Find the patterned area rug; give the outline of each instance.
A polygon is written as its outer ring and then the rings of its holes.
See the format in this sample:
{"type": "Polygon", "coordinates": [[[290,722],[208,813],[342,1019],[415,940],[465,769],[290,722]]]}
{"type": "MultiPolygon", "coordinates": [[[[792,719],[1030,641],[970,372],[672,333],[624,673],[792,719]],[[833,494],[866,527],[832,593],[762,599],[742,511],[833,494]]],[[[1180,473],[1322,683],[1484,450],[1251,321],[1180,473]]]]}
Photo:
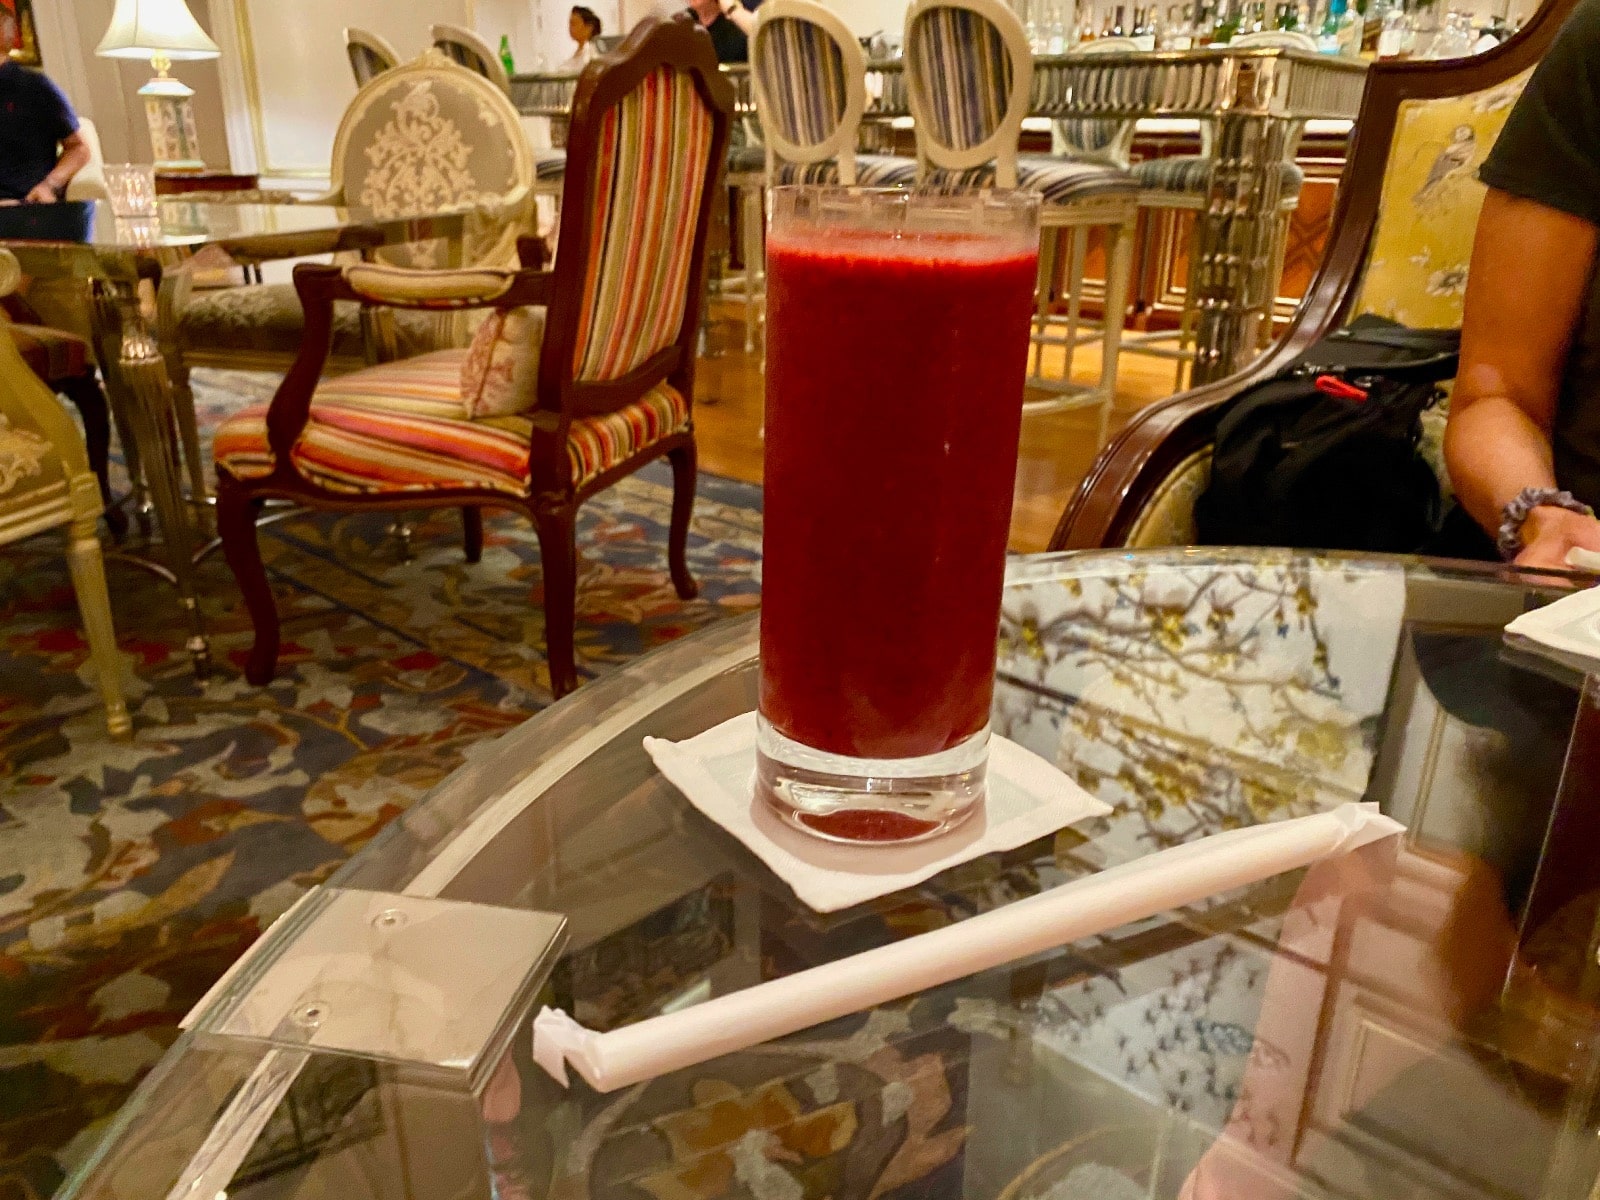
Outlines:
{"type": "MultiPolygon", "coordinates": [[[[464,563],[458,513],[416,517],[412,561],[402,561],[387,516],[302,515],[265,528],[261,540],[285,624],[277,681],[257,690],[239,674],[251,629],[221,555],[206,559],[200,581],[218,670],[206,687],[195,683],[183,645],[186,631],[169,588],[128,563],[107,564],[136,737],[121,744],[106,737],[59,543],[42,538],[0,553],[0,749],[0,1200],[47,1198],[177,1032],[177,1021],[269,922],[453,769],[471,744],[504,732],[550,701],[543,645],[539,555],[531,526],[511,513],[488,513],[483,562],[464,563]]],[[[702,598],[681,603],[669,582],[665,556],[671,476],[656,466],[588,502],[579,521],[578,651],[580,674],[590,677],[696,628],[758,604],[761,491],[751,486],[702,475],[689,551],[702,598]]],[[[273,377],[219,371],[196,373],[202,425],[271,393],[273,377]]]]}

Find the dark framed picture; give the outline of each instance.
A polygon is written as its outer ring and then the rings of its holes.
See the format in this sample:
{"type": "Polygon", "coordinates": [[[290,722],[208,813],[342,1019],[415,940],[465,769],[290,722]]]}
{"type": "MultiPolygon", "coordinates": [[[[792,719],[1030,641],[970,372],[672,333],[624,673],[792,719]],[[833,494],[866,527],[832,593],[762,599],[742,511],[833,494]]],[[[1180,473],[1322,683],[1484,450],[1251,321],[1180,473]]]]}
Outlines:
{"type": "Polygon", "coordinates": [[[32,4],[32,0],[0,0],[0,26],[5,27],[0,32],[9,36],[0,39],[11,43],[10,58],[25,65],[36,67],[42,66],[42,62],[32,4]]]}

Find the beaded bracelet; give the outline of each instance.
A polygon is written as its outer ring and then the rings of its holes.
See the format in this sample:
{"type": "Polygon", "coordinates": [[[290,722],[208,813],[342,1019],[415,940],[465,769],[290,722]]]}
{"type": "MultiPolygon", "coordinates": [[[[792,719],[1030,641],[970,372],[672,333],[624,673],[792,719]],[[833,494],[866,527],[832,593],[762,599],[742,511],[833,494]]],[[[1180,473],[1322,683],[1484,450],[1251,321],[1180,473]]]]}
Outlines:
{"type": "Polygon", "coordinates": [[[1574,497],[1570,492],[1562,489],[1529,487],[1521,490],[1502,510],[1502,522],[1498,530],[1497,547],[1505,561],[1512,561],[1523,549],[1521,533],[1523,526],[1534,508],[1544,506],[1557,507],[1587,516],[1594,516],[1594,510],[1574,497]]]}

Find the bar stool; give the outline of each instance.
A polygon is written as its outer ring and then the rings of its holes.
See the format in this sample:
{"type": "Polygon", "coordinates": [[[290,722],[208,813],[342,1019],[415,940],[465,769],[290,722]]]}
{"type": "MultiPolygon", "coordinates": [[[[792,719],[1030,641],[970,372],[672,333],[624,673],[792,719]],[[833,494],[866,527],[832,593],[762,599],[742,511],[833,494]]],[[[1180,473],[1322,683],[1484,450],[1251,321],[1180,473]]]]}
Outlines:
{"type": "MultiPolygon", "coordinates": [[[[1201,120],[1201,153],[1144,160],[1129,167],[1140,186],[1139,208],[1163,216],[1172,239],[1182,212],[1198,213],[1205,208],[1213,154],[1211,121],[1201,120]]],[[[1197,264],[1191,253],[1178,329],[1127,335],[1123,342],[1126,352],[1175,360],[1176,364],[1174,387],[1182,387],[1185,366],[1193,361],[1192,339],[1199,314],[1194,302],[1197,264]]],[[[1275,296],[1284,268],[1290,222],[1298,204],[1306,175],[1294,161],[1301,133],[1297,128],[1285,141],[1278,210],[1268,275],[1275,296]]],[[[1316,53],[1316,40],[1300,31],[1268,30],[1236,37],[1232,45],[1272,47],[1316,53]]],[[[1269,319],[1261,323],[1260,347],[1264,349],[1271,342],[1273,322],[1269,319]]],[[[1128,122],[1131,145],[1133,121],[1128,122]]]]}
{"type": "Polygon", "coordinates": [[[344,31],[346,54],[358,89],[383,72],[399,66],[400,58],[392,44],[378,34],[355,27],[347,27],[344,31]]]}
{"type": "MultiPolygon", "coordinates": [[[[510,78],[499,57],[485,40],[469,29],[454,25],[441,23],[430,26],[430,36],[433,46],[457,64],[486,78],[508,97],[512,97],[510,78]]],[[[552,149],[549,117],[521,117],[521,125],[534,153],[536,195],[559,197],[564,183],[566,160],[565,150],[552,149]]]]}
{"type": "Polygon", "coordinates": [[[1033,62],[1023,23],[999,0],[914,0],[907,12],[904,43],[909,102],[915,126],[919,179],[936,186],[986,184],[1035,190],[1042,197],[1040,275],[1029,386],[1052,393],[1048,399],[1025,404],[1025,411],[1097,407],[1099,418],[1098,444],[1105,443],[1115,391],[1123,314],[1126,310],[1138,187],[1127,170],[1099,163],[1047,158],[1018,158],[1021,123],[1031,104],[1033,62]],[[1107,260],[1106,319],[1093,338],[1102,342],[1102,366],[1098,384],[1086,387],[1070,382],[1072,352],[1086,337],[1078,319],[1088,231],[1104,230],[1107,260]],[[1066,231],[1073,245],[1065,334],[1054,334],[1050,311],[1058,231],[1066,231]],[[1044,351],[1053,345],[1063,348],[1065,363],[1059,376],[1047,375],[1044,351]]]}
{"type": "Polygon", "coordinates": [[[765,299],[762,238],[764,207],[760,201],[765,187],[798,183],[882,186],[914,184],[918,166],[912,158],[856,153],[860,122],[867,103],[865,57],[859,43],[835,12],[812,0],[767,0],[760,10],[751,46],[751,68],[754,96],[765,140],[759,185],[744,193],[744,255],[748,271],[747,348],[752,350],[765,299]]]}

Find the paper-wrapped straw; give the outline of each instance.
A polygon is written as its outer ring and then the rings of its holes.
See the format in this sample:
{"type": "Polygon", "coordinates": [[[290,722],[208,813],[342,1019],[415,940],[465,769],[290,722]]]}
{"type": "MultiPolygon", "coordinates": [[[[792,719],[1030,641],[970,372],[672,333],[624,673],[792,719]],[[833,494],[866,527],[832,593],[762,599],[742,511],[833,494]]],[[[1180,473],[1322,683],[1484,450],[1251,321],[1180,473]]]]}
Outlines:
{"type": "Polygon", "coordinates": [[[533,1058],[563,1086],[570,1065],[599,1092],[613,1091],[1085,938],[1334,856],[1402,831],[1403,827],[1369,805],[1347,804],[1326,813],[1222,833],[1113,867],[961,922],[605,1033],[590,1031],[561,1010],[543,1009],[534,1022],[533,1058]]]}

